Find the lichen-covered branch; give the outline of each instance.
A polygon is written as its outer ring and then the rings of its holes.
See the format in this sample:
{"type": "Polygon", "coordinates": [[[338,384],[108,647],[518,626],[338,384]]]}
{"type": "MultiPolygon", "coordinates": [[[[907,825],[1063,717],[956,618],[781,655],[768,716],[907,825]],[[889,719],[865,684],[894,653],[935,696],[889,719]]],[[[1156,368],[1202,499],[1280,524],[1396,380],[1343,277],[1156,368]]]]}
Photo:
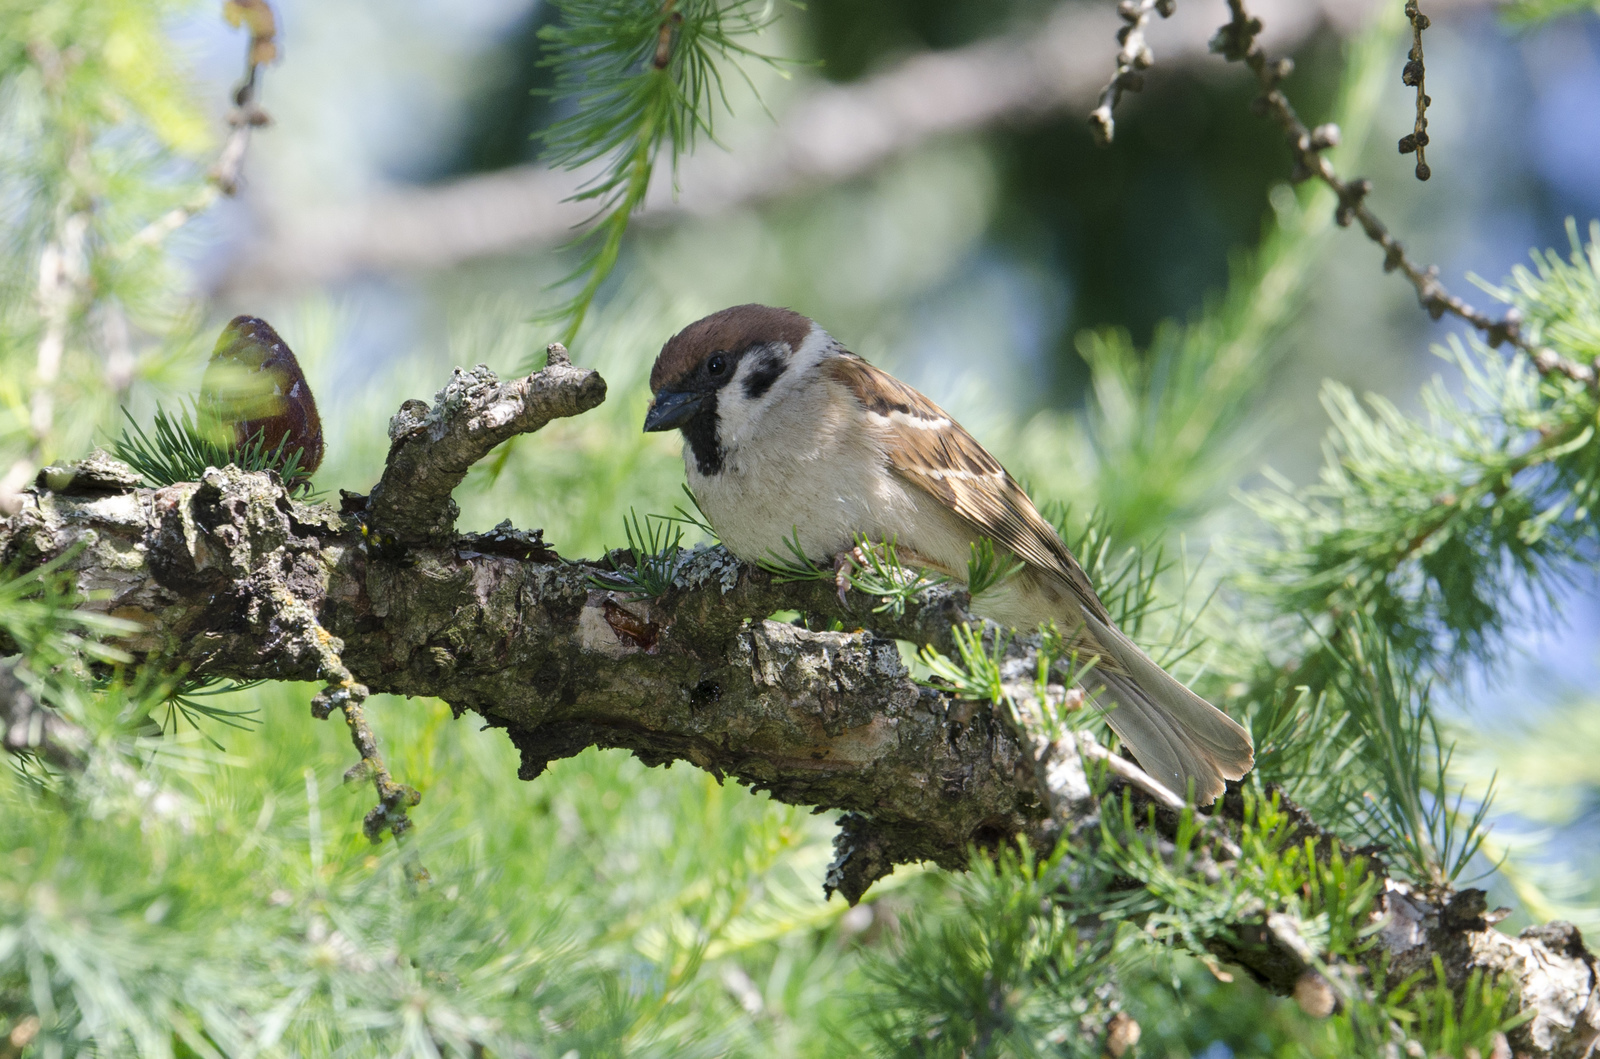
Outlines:
{"type": "MultiPolygon", "coordinates": [[[[666,592],[651,600],[603,587],[622,557],[591,564],[559,559],[538,536],[502,527],[488,534],[449,535],[446,486],[517,424],[543,423],[550,410],[598,402],[604,383],[555,359],[543,375],[503,384],[485,369],[458,374],[430,410],[412,402],[398,417],[385,485],[407,481],[433,498],[416,506],[387,502],[389,542],[374,540],[380,505],[349,494],[342,511],[295,501],[273,475],[212,468],[197,483],[138,489],[104,457],[84,469],[58,468],[0,528],[0,563],[36,564],[66,554],[81,593],[141,629],[121,646],[201,676],[314,680],[334,688],[433,696],[505,730],[522,754],[521,777],[533,780],[550,762],[593,746],[626,749],[650,765],[684,761],[792,803],[842,811],[841,830],[826,885],[854,901],[898,863],[922,860],[964,868],[974,847],[991,849],[1021,837],[1044,849],[1063,837],[1085,851],[1102,841],[1103,793],[1128,793],[1156,849],[1168,850],[1179,816],[1172,795],[1083,735],[1049,742],[1037,737],[1003,706],[962,700],[911,679],[894,639],[947,644],[952,623],[967,619],[964,594],[945,585],[924,590],[898,615],[873,613],[874,600],[853,591],[841,604],[831,580],[785,584],[713,547],[681,556],[666,592]],[[802,625],[768,620],[779,609],[808,616],[802,625]],[[840,619],[872,631],[814,631],[840,619]]],[[[1395,974],[1442,959],[1453,982],[1479,967],[1512,973],[1534,1018],[1513,1039],[1528,1055],[1579,1057],[1600,1031],[1594,960],[1571,927],[1553,926],[1514,939],[1494,931],[1473,894],[1422,895],[1391,881],[1379,905],[1395,974]]],[[[1285,995],[1309,979],[1303,931],[1280,908],[1245,907],[1206,945],[1285,995]]],[[[1206,871],[1225,877],[1243,868],[1237,839],[1246,801],[1234,793],[1200,829],[1206,871]]],[[[1034,644],[1013,641],[1001,673],[1008,679],[1035,671],[1034,644]]],[[[1295,825],[1323,851],[1338,846],[1310,820],[1295,825]]],[[[380,827],[397,820],[386,801],[380,827]]]]}
{"type": "Polygon", "coordinates": [[[595,370],[574,368],[563,345],[548,346],[548,366],[539,373],[502,384],[485,365],[468,372],[458,368],[431,409],[423,401],[407,401],[392,419],[389,428],[391,446],[383,476],[372,492],[369,504],[369,526],[402,544],[444,540],[452,533],[458,510],[450,496],[471,467],[499,444],[519,434],[537,431],[552,419],[574,416],[599,405],[605,399],[606,384],[595,370]]]}
{"type": "Polygon", "coordinates": [[[364,704],[370,693],[367,687],[356,680],[338,655],[343,643],[324,630],[312,609],[299,599],[283,598],[280,603],[286,616],[298,622],[297,634],[319,652],[320,676],[326,682],[323,691],[313,698],[310,712],[320,720],[326,720],[335,708],[341,711],[360,759],[345,775],[347,781],[372,780],[380,802],[366,816],[363,822],[364,834],[376,844],[385,832],[400,836],[412,826],[406,811],[420,802],[420,793],[413,788],[395,781],[383,759],[377,740],[365,716],[364,704]]]}

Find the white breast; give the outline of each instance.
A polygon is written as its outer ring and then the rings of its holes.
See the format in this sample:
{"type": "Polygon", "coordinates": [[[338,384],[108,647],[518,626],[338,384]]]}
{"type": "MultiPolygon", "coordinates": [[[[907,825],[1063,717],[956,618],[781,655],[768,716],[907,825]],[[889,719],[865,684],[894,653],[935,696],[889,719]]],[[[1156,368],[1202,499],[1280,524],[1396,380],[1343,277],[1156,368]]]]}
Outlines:
{"type": "Polygon", "coordinates": [[[725,545],[737,556],[753,562],[771,555],[792,559],[784,540],[796,538],[806,557],[822,562],[853,547],[861,534],[873,541],[891,540],[952,573],[964,575],[972,534],[958,518],[935,499],[896,476],[889,469],[878,428],[846,389],[813,368],[833,343],[820,328],[803,344],[790,367],[761,401],[747,401],[737,378],[719,394],[719,427],[724,456],[720,472],[703,476],[686,445],[685,454],[689,485],[725,545]]]}

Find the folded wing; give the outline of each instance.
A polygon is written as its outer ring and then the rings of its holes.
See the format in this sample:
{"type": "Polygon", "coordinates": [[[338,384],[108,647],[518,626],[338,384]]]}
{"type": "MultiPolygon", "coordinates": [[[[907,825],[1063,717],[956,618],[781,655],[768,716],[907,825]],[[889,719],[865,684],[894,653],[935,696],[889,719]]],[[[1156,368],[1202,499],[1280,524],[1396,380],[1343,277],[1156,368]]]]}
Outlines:
{"type": "Polygon", "coordinates": [[[1253,764],[1253,745],[1248,731],[1168,674],[1115,626],[1084,571],[1027,495],[990,453],[938,406],[917,391],[851,354],[831,359],[826,366],[836,380],[849,387],[871,415],[880,418],[890,440],[888,457],[896,473],[949,508],[971,527],[1034,568],[1054,574],[1065,585],[1080,608],[1084,639],[1092,641],[1101,657],[1088,682],[1102,688],[1114,702],[1107,719],[1149,773],[1181,795],[1192,780],[1197,803],[1206,804],[1223,792],[1225,780],[1241,778],[1253,764]]]}

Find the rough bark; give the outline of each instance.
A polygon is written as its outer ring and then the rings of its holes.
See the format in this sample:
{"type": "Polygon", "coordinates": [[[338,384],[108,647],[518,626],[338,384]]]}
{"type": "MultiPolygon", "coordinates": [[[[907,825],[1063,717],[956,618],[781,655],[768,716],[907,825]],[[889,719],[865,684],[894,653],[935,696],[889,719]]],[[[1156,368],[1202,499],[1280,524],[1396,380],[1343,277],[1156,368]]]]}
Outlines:
{"type": "Polygon", "coordinates": [[[458,369],[431,409],[423,401],[407,401],[389,424],[391,446],[382,478],[369,499],[367,523],[402,545],[449,539],[459,512],[451,496],[473,465],[510,437],[539,430],[552,419],[574,416],[599,405],[605,399],[606,384],[596,371],[572,367],[566,348],[557,342],[547,347],[548,366],[541,372],[502,385],[483,365],[471,373],[458,369]]]}
{"type": "MultiPolygon", "coordinates": [[[[34,565],[66,554],[80,590],[105,610],[142,627],[123,647],[206,676],[324,681],[323,711],[374,691],[437,697],[505,729],[522,753],[521,778],[535,779],[549,762],[592,746],[624,748],[652,766],[683,760],[791,803],[844,811],[828,885],[853,901],[898,863],[926,860],[959,870],[971,853],[1021,836],[1044,848],[1066,833],[1093,842],[1099,805],[1090,781],[1128,787],[1170,824],[1174,796],[1086,736],[1047,745],[1020,728],[1008,711],[918,685],[903,666],[895,639],[947,645],[951,623],[966,619],[964,594],[945,588],[926,589],[899,615],[873,615],[870,597],[837,598],[831,581],[783,584],[713,547],[683,557],[667,592],[653,600],[633,599],[615,583],[620,554],[596,564],[561,559],[535,534],[502,527],[488,534],[456,535],[448,493],[469,465],[505,437],[599,404],[605,384],[556,355],[545,372],[503,384],[484,368],[457,373],[430,409],[409,401],[394,418],[389,466],[371,498],[346,493],[341,509],[295,501],[273,474],[211,468],[198,481],[153,489],[133,486],[128,469],[100,455],[76,466],[46,469],[19,513],[0,525],[0,564],[34,565]],[[767,619],[778,610],[872,625],[873,631],[823,632],[767,619]]],[[[1570,1059],[1590,1054],[1600,1029],[1595,962],[1574,927],[1555,923],[1511,938],[1492,928],[1479,891],[1429,898],[1391,880],[1380,902],[1395,975],[1442,958],[1453,983],[1480,967],[1513,975],[1534,1018],[1512,1037],[1519,1052],[1570,1059]]],[[[1270,907],[1252,914],[1216,941],[1213,949],[1281,993],[1292,993],[1313,965],[1294,925],[1270,907]]],[[[7,747],[33,746],[72,765],[70,732],[56,733],[15,681],[0,683],[7,747]]],[[[1221,872],[1238,853],[1227,835],[1242,800],[1231,795],[1213,818],[1211,854],[1221,872]]],[[[1032,645],[1019,639],[1003,667],[1008,680],[1032,673],[1032,645]]],[[[402,818],[406,789],[395,786],[375,813],[382,828],[402,818]]],[[[365,766],[382,768],[357,731],[359,714],[346,709],[365,766]]],[[[1335,842],[1305,819],[1305,832],[1335,842]]]]}

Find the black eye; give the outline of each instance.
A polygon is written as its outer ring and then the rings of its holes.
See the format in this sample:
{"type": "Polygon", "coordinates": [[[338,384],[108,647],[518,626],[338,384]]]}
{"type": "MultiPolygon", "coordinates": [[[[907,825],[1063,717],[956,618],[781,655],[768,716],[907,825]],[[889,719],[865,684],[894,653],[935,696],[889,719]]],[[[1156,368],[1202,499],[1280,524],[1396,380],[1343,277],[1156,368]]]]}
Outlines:
{"type": "Polygon", "coordinates": [[[708,373],[714,376],[718,376],[724,373],[727,368],[727,358],[721,354],[714,354],[707,362],[707,369],[708,373]]]}

